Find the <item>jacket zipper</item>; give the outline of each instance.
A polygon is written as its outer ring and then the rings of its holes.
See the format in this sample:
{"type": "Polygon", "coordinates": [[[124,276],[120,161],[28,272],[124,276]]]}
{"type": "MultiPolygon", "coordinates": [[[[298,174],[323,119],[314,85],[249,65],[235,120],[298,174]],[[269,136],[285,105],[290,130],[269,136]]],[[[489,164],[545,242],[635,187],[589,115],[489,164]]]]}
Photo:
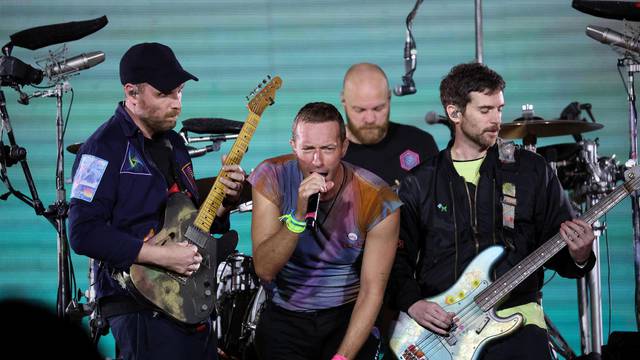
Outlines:
{"type": "Polygon", "coordinates": [[[457,219],[455,205],[455,199],[454,195],[452,182],[450,180],[449,185],[451,198],[454,227],[454,241],[455,251],[454,274],[454,280],[457,281],[457,275],[458,253],[458,240],[457,219]]]}
{"type": "MultiPolygon", "coordinates": [[[[477,192],[477,185],[474,194],[474,203],[472,204],[468,186],[465,181],[465,188],[469,205],[470,218],[472,222],[473,237],[475,244],[475,252],[477,256],[479,249],[479,244],[477,236],[477,217],[476,210],[477,192]]],[[[478,184],[479,186],[479,181],[478,184]]]]}

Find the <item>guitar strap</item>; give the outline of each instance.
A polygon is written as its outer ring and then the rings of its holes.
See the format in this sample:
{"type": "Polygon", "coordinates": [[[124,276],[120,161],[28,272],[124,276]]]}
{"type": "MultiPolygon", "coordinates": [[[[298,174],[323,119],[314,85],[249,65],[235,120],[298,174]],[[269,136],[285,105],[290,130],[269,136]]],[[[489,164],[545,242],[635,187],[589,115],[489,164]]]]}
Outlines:
{"type": "Polygon", "coordinates": [[[506,246],[510,250],[515,250],[515,210],[517,203],[517,187],[515,181],[519,166],[519,162],[516,155],[516,145],[511,141],[504,141],[498,138],[498,148],[500,164],[496,176],[497,185],[501,191],[501,195],[500,200],[502,208],[502,228],[503,240],[506,246]]]}

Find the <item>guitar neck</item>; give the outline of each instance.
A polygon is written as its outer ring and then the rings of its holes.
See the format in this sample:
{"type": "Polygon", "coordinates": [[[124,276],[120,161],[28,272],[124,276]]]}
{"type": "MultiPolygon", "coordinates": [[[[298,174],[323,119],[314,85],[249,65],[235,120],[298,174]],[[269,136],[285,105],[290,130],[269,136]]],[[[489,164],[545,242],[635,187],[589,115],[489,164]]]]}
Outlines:
{"type": "MultiPolygon", "coordinates": [[[[494,306],[515,288],[538,269],[552,257],[565,247],[566,244],[559,233],[550,239],[476,296],[474,300],[483,311],[487,311],[494,306]]],[[[592,224],[637,188],[640,177],[628,181],[615,189],[608,195],[593,206],[580,218],[589,224],[592,224]]]]}
{"type": "MultiPolygon", "coordinates": [[[[226,176],[226,171],[221,169],[218,174],[211,190],[201,206],[197,216],[194,222],[195,226],[205,233],[209,233],[208,232],[215,219],[217,210],[221,205],[225,196],[224,186],[220,181],[221,178],[226,176]]],[[[247,150],[249,143],[253,136],[260,120],[260,116],[250,111],[238,136],[225,160],[224,165],[236,165],[240,163],[247,150]]]]}

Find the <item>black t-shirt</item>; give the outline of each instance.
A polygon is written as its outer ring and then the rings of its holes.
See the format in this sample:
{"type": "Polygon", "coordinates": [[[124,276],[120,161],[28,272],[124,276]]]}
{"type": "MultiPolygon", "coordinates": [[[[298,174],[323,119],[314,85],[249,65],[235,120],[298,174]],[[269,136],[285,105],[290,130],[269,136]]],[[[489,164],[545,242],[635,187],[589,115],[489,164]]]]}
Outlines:
{"type": "Polygon", "coordinates": [[[168,141],[165,140],[164,137],[150,139],[146,138],[145,137],[144,142],[146,152],[151,156],[153,162],[162,174],[166,181],[168,188],[172,186],[175,182],[176,175],[173,157],[173,152],[168,141]]]}
{"type": "Polygon", "coordinates": [[[438,154],[438,148],[432,136],[428,133],[413,126],[406,125],[390,122],[387,134],[383,140],[376,144],[364,145],[350,142],[347,152],[343,160],[371,171],[383,179],[392,186],[398,181],[402,181],[410,170],[427,159],[438,154]]]}

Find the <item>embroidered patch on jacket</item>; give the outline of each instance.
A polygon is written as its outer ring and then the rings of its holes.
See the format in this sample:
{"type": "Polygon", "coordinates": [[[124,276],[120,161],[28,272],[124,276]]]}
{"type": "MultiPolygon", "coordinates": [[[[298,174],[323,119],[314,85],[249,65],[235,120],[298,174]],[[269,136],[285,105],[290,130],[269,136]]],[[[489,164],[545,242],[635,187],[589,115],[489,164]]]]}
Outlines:
{"type": "Polygon", "coordinates": [[[71,194],[71,198],[75,198],[90,202],[92,201],[108,164],[108,161],[92,155],[84,154],[82,156],[74,177],[71,194]]]}
{"type": "Polygon", "coordinates": [[[517,204],[516,191],[516,187],[514,183],[505,182],[502,187],[502,191],[503,221],[503,226],[513,229],[515,224],[515,209],[517,204]]]}
{"type": "MultiPolygon", "coordinates": [[[[191,162],[189,162],[182,167],[182,171],[185,176],[189,182],[191,186],[191,187],[195,189],[197,187],[195,181],[193,166],[191,162]]],[[[200,194],[200,196],[207,195],[205,194],[200,194]]]]}
{"type": "Polygon", "coordinates": [[[120,171],[121,174],[124,173],[139,175],[151,175],[149,169],[145,163],[144,164],[143,158],[137,149],[129,143],[127,144],[127,148],[120,171]]]}
{"type": "Polygon", "coordinates": [[[409,171],[420,163],[420,158],[419,154],[411,150],[406,150],[399,156],[401,168],[405,170],[409,171]]]}

